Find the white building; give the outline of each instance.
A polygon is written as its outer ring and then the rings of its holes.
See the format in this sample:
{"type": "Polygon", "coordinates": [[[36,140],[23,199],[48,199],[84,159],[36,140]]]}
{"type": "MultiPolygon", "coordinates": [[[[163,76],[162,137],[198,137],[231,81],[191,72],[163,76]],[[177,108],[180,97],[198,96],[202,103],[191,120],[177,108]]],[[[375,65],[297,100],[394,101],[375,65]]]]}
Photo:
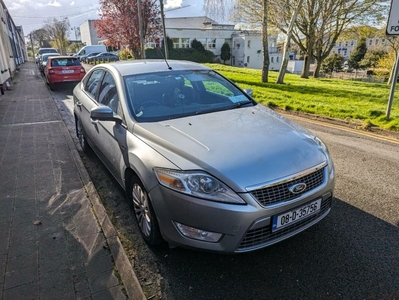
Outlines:
{"type": "Polygon", "coordinates": [[[12,76],[16,70],[19,65],[27,61],[27,52],[25,43],[23,30],[21,26],[16,26],[13,21],[6,7],[4,2],[0,0],[0,69],[0,85],[3,86],[4,82],[12,76]]]}
{"type": "MultiPolygon", "coordinates": [[[[192,17],[170,18],[165,19],[166,34],[173,42],[174,48],[189,48],[194,39],[201,42],[206,50],[213,52],[216,58],[220,58],[221,48],[224,43],[228,43],[231,48],[232,40],[232,36],[235,31],[234,25],[219,24],[209,18],[204,16],[205,17],[192,17]]],[[[229,61],[225,62],[229,64],[229,61]]]]}
{"type": "MultiPolygon", "coordinates": [[[[238,66],[261,69],[263,65],[262,42],[262,38],[261,31],[243,31],[234,29],[235,25],[227,24],[220,24],[205,16],[200,17],[189,17],[167,18],[165,20],[166,35],[172,40],[174,48],[191,48],[191,42],[195,39],[203,44],[204,48],[214,53],[216,60],[220,60],[221,49],[224,43],[229,43],[231,50],[231,60],[225,62],[234,66],[238,66]]],[[[88,45],[93,45],[102,42],[98,37],[95,30],[92,19],[83,23],[80,27],[82,42],[88,45]]],[[[277,36],[269,35],[270,70],[278,70],[282,60],[282,54],[278,53],[277,44],[277,36]]],[[[145,46],[160,46],[153,42],[149,42],[145,46]]]]}
{"type": "Polygon", "coordinates": [[[96,20],[88,20],[79,26],[80,30],[81,39],[82,43],[86,45],[86,46],[93,45],[98,45],[101,39],[98,37],[97,32],[94,26],[94,21],[96,20]]]}
{"type": "MultiPolygon", "coordinates": [[[[331,52],[332,53],[334,53],[342,55],[344,59],[345,60],[349,59],[350,56],[353,50],[357,47],[357,43],[358,41],[354,39],[350,39],[352,40],[340,40],[336,42],[331,52]]],[[[389,49],[388,44],[386,38],[376,37],[368,37],[366,40],[366,45],[368,50],[383,50],[388,51],[389,49]]]]}
{"type": "MultiPolygon", "coordinates": [[[[232,66],[240,66],[258,69],[262,69],[263,65],[263,53],[262,36],[262,32],[258,30],[246,30],[242,31],[235,31],[232,36],[232,66]]],[[[269,66],[269,70],[279,70],[282,60],[282,53],[278,53],[277,42],[277,36],[270,35],[268,36],[269,52],[270,63],[269,66]]]]}

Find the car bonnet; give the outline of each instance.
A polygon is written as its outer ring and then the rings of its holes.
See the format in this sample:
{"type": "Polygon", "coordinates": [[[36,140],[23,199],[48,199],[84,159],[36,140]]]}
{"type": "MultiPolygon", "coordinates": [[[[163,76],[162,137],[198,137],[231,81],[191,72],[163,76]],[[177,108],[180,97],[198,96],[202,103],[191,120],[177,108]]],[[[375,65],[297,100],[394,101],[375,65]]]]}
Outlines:
{"type": "Polygon", "coordinates": [[[315,142],[313,134],[261,105],[253,107],[236,109],[152,123],[136,123],[134,129],[135,134],[181,169],[186,170],[204,170],[223,181],[237,192],[244,192],[247,187],[272,181],[289,176],[316,166],[326,161],[326,156],[323,149],[315,142]]]}

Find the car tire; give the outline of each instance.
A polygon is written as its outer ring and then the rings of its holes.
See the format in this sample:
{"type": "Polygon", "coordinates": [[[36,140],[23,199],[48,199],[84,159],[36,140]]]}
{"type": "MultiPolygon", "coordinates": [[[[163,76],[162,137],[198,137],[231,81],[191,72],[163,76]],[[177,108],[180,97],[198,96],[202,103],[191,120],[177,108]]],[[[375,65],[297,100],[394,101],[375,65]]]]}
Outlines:
{"type": "Polygon", "coordinates": [[[148,194],[143,185],[137,176],[132,176],[130,183],[130,187],[128,193],[128,199],[132,202],[133,210],[138,227],[143,238],[148,245],[152,246],[156,246],[160,245],[163,241],[159,228],[158,222],[156,216],[149,198],[148,194]]]}
{"type": "Polygon", "coordinates": [[[83,127],[81,122],[80,119],[76,118],[75,122],[76,126],[76,134],[78,138],[79,142],[80,145],[83,151],[83,152],[87,153],[91,150],[90,146],[87,142],[87,140],[83,132],[83,127]]]}

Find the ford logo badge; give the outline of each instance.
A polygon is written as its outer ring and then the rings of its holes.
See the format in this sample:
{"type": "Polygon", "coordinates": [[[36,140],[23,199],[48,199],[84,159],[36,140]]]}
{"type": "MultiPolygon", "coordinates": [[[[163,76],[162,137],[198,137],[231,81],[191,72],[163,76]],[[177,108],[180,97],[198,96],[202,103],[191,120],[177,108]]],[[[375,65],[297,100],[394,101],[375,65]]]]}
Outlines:
{"type": "Polygon", "coordinates": [[[299,184],[292,185],[289,189],[290,192],[294,194],[298,194],[304,191],[305,191],[306,187],[307,187],[305,183],[297,183],[299,184]]]}

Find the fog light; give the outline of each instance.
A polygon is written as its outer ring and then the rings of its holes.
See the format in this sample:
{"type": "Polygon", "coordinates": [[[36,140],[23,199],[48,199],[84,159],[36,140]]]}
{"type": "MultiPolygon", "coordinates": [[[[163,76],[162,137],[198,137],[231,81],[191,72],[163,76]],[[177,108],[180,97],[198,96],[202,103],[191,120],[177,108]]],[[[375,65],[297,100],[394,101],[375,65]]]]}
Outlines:
{"type": "Polygon", "coordinates": [[[177,222],[174,222],[179,231],[183,236],[194,239],[203,241],[212,242],[218,242],[222,236],[222,235],[223,234],[206,231],[181,224],[177,222]]]}

